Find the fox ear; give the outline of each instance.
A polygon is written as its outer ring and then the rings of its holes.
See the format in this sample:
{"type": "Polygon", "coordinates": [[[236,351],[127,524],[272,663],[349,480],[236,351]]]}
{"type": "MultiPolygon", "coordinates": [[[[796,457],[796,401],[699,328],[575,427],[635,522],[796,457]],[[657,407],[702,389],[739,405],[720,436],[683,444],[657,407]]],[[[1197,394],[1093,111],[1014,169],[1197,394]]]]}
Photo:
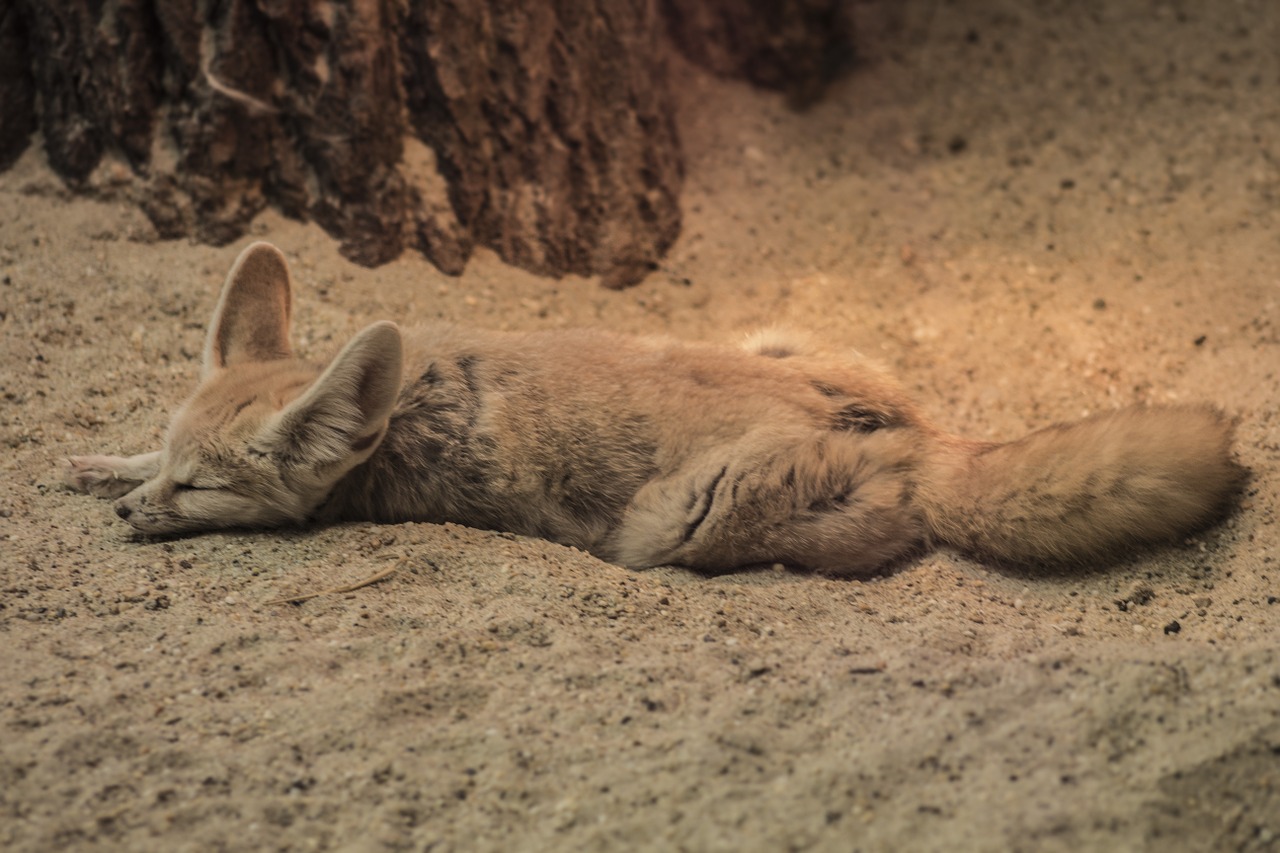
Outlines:
{"type": "Polygon", "coordinates": [[[402,384],[402,344],[399,329],[394,323],[383,321],[365,328],[348,343],[319,378],[303,395],[280,412],[270,426],[266,442],[285,464],[313,469],[345,464],[347,468],[364,461],[382,438],[402,384]]]}
{"type": "Polygon", "coordinates": [[[249,246],[240,254],[228,275],[208,330],[203,357],[203,370],[206,376],[215,369],[239,363],[266,361],[291,357],[292,352],[289,342],[291,302],[291,282],[286,260],[278,249],[264,241],[249,246]]]}

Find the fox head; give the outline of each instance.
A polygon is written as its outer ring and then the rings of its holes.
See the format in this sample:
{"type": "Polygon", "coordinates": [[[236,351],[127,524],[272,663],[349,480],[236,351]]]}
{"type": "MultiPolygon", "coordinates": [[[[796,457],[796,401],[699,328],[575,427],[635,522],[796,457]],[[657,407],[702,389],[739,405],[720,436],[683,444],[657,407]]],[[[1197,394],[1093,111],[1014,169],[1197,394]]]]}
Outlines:
{"type": "Polygon", "coordinates": [[[201,385],[172,419],[157,474],[116,502],[116,513],[142,533],[169,534],[240,526],[259,527],[302,522],[320,505],[341,478],[372,455],[384,436],[402,381],[402,341],[395,323],[378,322],[360,331],[323,370],[295,359],[289,341],[291,285],[287,263],[278,249],[266,243],[254,243],[240,254],[225,282],[205,339],[201,385]]]}

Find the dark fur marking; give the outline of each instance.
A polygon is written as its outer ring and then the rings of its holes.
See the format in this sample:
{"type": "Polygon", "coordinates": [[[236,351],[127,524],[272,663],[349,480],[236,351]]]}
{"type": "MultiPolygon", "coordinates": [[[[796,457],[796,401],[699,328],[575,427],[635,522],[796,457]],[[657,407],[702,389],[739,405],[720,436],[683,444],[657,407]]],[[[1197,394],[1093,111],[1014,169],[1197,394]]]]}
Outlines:
{"type": "Polygon", "coordinates": [[[884,413],[872,411],[858,404],[849,404],[833,414],[831,428],[836,431],[861,433],[866,434],[874,432],[879,429],[895,425],[892,418],[884,413]]]}
{"type": "Polygon", "coordinates": [[[506,388],[510,386],[514,380],[518,378],[521,374],[519,370],[509,367],[503,367],[497,371],[493,378],[494,384],[501,388],[506,388]]]}
{"type": "Polygon", "coordinates": [[[467,355],[457,358],[456,365],[461,374],[463,383],[473,407],[467,422],[468,429],[473,429],[477,423],[480,406],[479,402],[480,392],[476,366],[479,362],[479,357],[472,355],[467,355]]]}
{"type": "Polygon", "coordinates": [[[433,387],[439,385],[443,380],[437,365],[434,361],[419,378],[418,383],[429,387],[433,387]]]}
{"type": "MultiPolygon", "coordinates": [[[[700,512],[686,527],[681,540],[681,545],[688,543],[695,534],[697,530],[707,517],[713,505],[716,489],[727,473],[727,467],[721,469],[708,486],[701,494],[705,497],[705,502],[700,512]]],[[[696,505],[696,497],[694,502],[691,506],[696,505]]]]}
{"type": "Polygon", "coordinates": [[[840,507],[847,505],[850,495],[850,491],[844,491],[836,494],[828,498],[826,497],[817,499],[811,502],[807,508],[810,513],[823,513],[833,511],[840,507]]]}
{"type": "Polygon", "coordinates": [[[848,396],[843,390],[835,386],[814,379],[810,384],[816,390],[825,397],[831,398],[848,396]]]}
{"type": "Polygon", "coordinates": [[[917,488],[917,483],[913,478],[908,478],[903,481],[902,491],[899,496],[899,506],[905,508],[911,505],[914,501],[917,488]]]}
{"type": "Polygon", "coordinates": [[[476,367],[479,362],[479,358],[474,355],[465,355],[457,358],[455,364],[462,377],[462,380],[468,392],[474,395],[478,395],[478,384],[477,380],[476,367]]]}
{"type": "Polygon", "coordinates": [[[247,400],[237,405],[233,411],[230,419],[233,420],[243,411],[251,405],[256,400],[256,396],[247,400]]]}
{"type": "Polygon", "coordinates": [[[464,443],[468,441],[467,433],[474,425],[479,409],[473,368],[475,359],[463,356],[453,364],[433,362],[416,382],[406,384],[401,393],[396,411],[391,420],[404,424],[449,443],[464,443]],[[456,367],[457,373],[449,368],[456,367]]]}

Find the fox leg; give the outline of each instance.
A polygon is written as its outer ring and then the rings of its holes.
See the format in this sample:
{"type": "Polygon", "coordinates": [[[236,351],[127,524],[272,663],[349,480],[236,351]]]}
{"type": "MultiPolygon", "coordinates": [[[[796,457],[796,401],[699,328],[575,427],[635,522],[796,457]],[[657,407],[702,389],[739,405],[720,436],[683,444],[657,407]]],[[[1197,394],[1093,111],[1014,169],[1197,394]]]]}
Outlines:
{"type": "Polygon", "coordinates": [[[869,435],[820,434],[772,441],[763,445],[730,447],[702,459],[685,470],[644,486],[633,500],[605,551],[607,558],[635,567],[672,563],[716,571],[765,562],[780,562],[829,574],[866,574],[919,547],[925,540],[925,526],[911,499],[924,440],[915,429],[900,429],[869,435]]]}
{"type": "Polygon", "coordinates": [[[130,457],[99,455],[78,456],[70,457],[66,462],[64,470],[65,481],[72,489],[105,499],[113,499],[123,496],[156,475],[160,470],[162,451],[157,451],[130,457]]]}

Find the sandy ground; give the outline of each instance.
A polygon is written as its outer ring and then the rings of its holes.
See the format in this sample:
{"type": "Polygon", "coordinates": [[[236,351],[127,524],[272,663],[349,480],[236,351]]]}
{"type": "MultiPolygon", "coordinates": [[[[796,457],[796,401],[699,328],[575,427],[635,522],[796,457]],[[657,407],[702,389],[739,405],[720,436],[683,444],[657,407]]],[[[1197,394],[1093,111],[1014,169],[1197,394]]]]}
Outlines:
{"type": "Polygon", "coordinates": [[[777,98],[678,67],[688,171],[685,232],[666,265],[642,286],[616,294],[585,280],[538,280],[480,253],[461,279],[448,279],[411,256],[375,272],[350,266],[320,229],[264,214],[251,237],[274,240],[296,263],[299,347],[320,354],[375,318],[439,317],[505,329],[583,325],[722,340],[779,320],[878,357],[906,379],[939,422],[971,436],[1012,438],[1040,425],[1134,402],[1210,400],[1239,416],[1238,456],[1254,473],[1238,514],[1205,535],[1115,566],[1074,573],[996,570],[941,551],[880,579],[842,582],[771,570],[708,578],[678,568],[630,572],[548,543],[429,523],[209,535],[164,542],[135,538],[106,505],[61,487],[58,462],[72,452],[141,452],[159,444],[169,411],[193,387],[204,325],[222,277],[238,250],[157,241],[141,214],[117,202],[72,200],[33,150],[0,184],[0,847],[6,850],[834,850],[1280,850],[1280,528],[1276,524],[1280,434],[1280,3],[916,2],[891,13],[888,1],[861,5],[864,64],[813,111],[796,116],[777,98]],[[350,583],[394,567],[383,582],[292,606],[269,600],[350,583]]]}

